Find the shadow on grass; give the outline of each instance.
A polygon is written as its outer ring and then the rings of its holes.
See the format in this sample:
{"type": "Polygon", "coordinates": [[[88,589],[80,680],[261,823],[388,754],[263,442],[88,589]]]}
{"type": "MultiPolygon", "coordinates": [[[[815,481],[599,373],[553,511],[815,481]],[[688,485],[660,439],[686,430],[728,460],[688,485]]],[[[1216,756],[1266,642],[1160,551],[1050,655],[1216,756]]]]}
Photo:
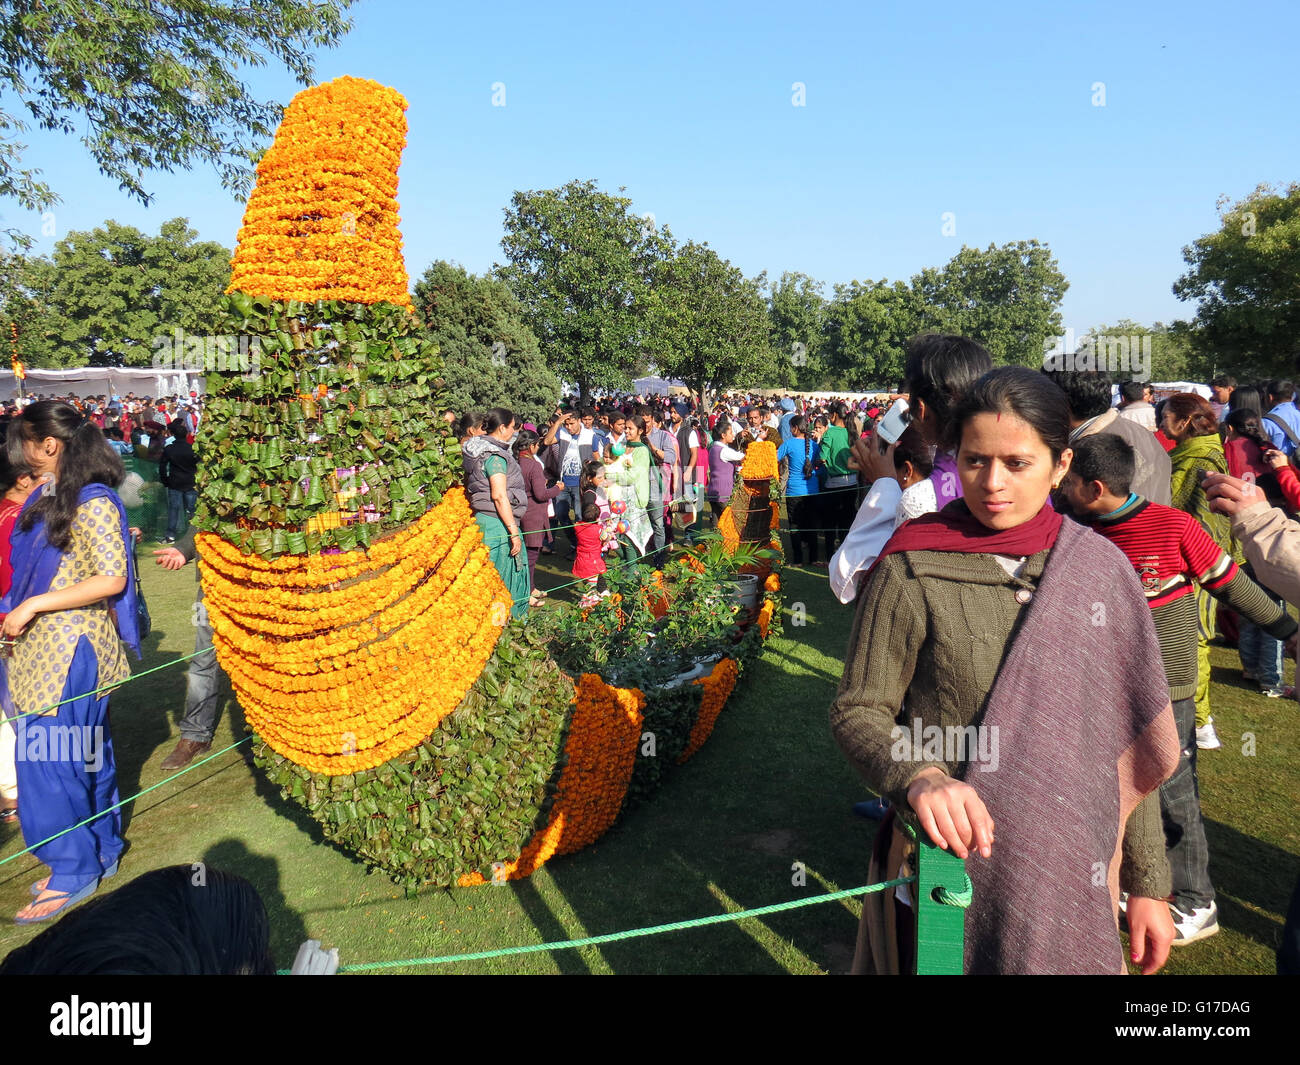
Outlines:
{"type": "Polygon", "coordinates": [[[1216,890],[1216,901],[1220,911],[1220,922],[1275,952],[1281,942],[1282,922],[1258,912],[1262,910],[1274,914],[1285,914],[1300,871],[1300,860],[1285,850],[1245,834],[1233,826],[1206,818],[1205,827],[1210,853],[1210,874],[1216,890]]]}
{"type": "Polygon", "coordinates": [[[307,929],[301,915],[289,903],[281,888],[280,864],[273,856],[258,854],[249,850],[242,840],[227,838],[210,846],[201,859],[206,865],[245,877],[257,890],[266,908],[270,927],[271,952],[279,967],[288,967],[301,944],[308,938],[307,929]]]}

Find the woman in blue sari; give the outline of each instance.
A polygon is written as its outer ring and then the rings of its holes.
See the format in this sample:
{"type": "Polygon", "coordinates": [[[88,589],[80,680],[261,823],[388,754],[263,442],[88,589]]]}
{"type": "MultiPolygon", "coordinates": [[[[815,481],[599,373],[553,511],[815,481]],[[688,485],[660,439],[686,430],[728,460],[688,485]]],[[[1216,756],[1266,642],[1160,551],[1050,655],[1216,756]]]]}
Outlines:
{"type": "Polygon", "coordinates": [[[31,886],[36,899],[16,915],[17,924],[47,920],[94,893],[101,879],[114,874],[123,849],[114,758],[108,727],[108,689],[130,676],[123,641],[139,655],[132,552],[125,508],[111,487],[124,477],[124,466],[96,425],[67,403],[48,401],[31,404],[10,427],[10,446],[18,446],[34,473],[54,477],[31,494],[17,520],[12,539],[13,585],[0,604],[8,658],[0,659],[0,701],[15,720],[20,819],[26,841],[52,874],[31,886]]]}

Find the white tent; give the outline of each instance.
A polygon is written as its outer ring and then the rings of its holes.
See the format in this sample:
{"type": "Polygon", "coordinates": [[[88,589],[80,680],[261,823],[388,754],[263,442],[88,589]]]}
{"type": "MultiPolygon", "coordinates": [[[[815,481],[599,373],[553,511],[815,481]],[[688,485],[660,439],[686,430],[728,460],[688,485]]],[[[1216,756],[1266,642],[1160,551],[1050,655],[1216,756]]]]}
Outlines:
{"type": "Polygon", "coordinates": [[[633,381],[635,393],[640,396],[649,395],[668,395],[671,388],[687,388],[685,382],[678,380],[671,380],[656,376],[643,377],[633,381]]]}
{"type": "MultiPolygon", "coordinates": [[[[206,375],[199,371],[145,368],[84,367],[72,369],[27,369],[23,389],[24,395],[124,395],[128,392],[159,398],[187,395],[191,392],[204,393],[206,375]]],[[[18,394],[17,382],[11,370],[0,371],[0,393],[16,398],[18,394]]]]}

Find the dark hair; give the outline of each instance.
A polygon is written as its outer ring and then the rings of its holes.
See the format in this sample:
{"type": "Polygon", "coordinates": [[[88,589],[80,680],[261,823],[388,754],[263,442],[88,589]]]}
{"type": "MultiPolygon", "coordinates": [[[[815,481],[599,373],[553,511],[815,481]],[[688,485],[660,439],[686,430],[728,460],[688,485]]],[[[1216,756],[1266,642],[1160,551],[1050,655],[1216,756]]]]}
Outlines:
{"type": "MultiPolygon", "coordinates": [[[[33,477],[34,473],[22,455],[20,442],[18,446],[0,446],[0,494],[6,493],[14,488],[20,478],[24,476],[33,477]]],[[[14,434],[14,440],[18,443],[18,434],[14,434]]]]}
{"type": "Polygon", "coordinates": [[[1275,446],[1262,429],[1261,416],[1258,412],[1248,409],[1232,409],[1226,420],[1226,424],[1242,436],[1253,441],[1262,448],[1271,448],[1275,446]]]}
{"type": "Polygon", "coordinates": [[[580,419],[588,417],[595,417],[595,409],[589,406],[581,408],[581,409],[578,415],[580,419]]]}
{"type": "Polygon", "coordinates": [[[1166,401],[1166,410],[1176,419],[1189,421],[1185,437],[1212,435],[1218,433],[1218,419],[1208,401],[1195,393],[1175,393],[1166,401]]]}
{"type": "Polygon", "coordinates": [[[639,413],[624,417],[625,427],[629,423],[637,429],[639,438],[644,439],[647,430],[645,417],[639,413]]]}
{"type": "Polygon", "coordinates": [[[603,468],[603,463],[596,459],[589,459],[582,467],[580,475],[580,493],[588,490],[595,476],[599,475],[603,468]]]}
{"type": "Polygon", "coordinates": [[[1129,494],[1135,473],[1136,463],[1134,450],[1128,442],[1115,434],[1103,432],[1082,438],[1073,445],[1073,455],[1070,470],[1079,476],[1085,485],[1099,480],[1113,495],[1125,497],[1129,494]]]}
{"type": "Polygon", "coordinates": [[[523,449],[532,447],[536,445],[540,439],[539,435],[532,430],[526,429],[520,429],[512,445],[513,454],[518,458],[523,449]]]}
{"type": "Polygon", "coordinates": [[[218,869],[185,864],[146,872],[110,893],[86,902],[28,943],[12,951],[0,964],[0,975],[274,975],[275,968],[269,946],[269,924],[265,908],[254,886],[242,877],[218,869]],[[198,869],[203,868],[203,878],[195,883],[198,869]]]}
{"type": "Polygon", "coordinates": [[[849,415],[849,408],[842,400],[835,400],[828,405],[827,412],[830,417],[838,417],[842,422],[846,422],[849,415]]]}
{"type": "Polygon", "coordinates": [[[457,423],[458,433],[459,437],[466,437],[471,429],[481,428],[483,421],[483,416],[477,412],[467,411],[460,418],[457,423]]]}
{"type": "Polygon", "coordinates": [[[951,424],[954,409],[959,401],[979,377],[993,368],[992,358],[984,347],[975,341],[958,335],[922,334],[913,338],[908,345],[904,374],[906,387],[914,407],[916,399],[922,400],[933,413],[937,425],[941,427],[951,424]]]}
{"type": "Polygon", "coordinates": [[[1267,387],[1270,399],[1279,402],[1284,402],[1295,399],[1295,386],[1292,381],[1284,379],[1274,379],[1269,382],[1267,387]]]}
{"type": "Polygon", "coordinates": [[[1252,412],[1263,416],[1265,399],[1261,395],[1260,387],[1253,385],[1242,385],[1233,389],[1229,401],[1229,406],[1234,413],[1239,410],[1252,412]]]}
{"type": "Polygon", "coordinates": [[[1063,392],[1067,400],[1070,413],[1076,420],[1086,420],[1103,414],[1111,407],[1112,387],[1112,377],[1104,371],[1092,370],[1069,371],[1065,370],[1042,370],[1043,374],[1063,392]]]}
{"type": "Polygon", "coordinates": [[[910,462],[917,473],[923,478],[928,477],[934,472],[934,447],[925,442],[917,426],[912,422],[906,427],[894,446],[894,465],[896,470],[902,470],[905,463],[910,462]]]}
{"type": "Polygon", "coordinates": [[[1213,387],[1225,387],[1231,389],[1237,388],[1237,381],[1233,376],[1226,374],[1218,374],[1208,383],[1213,387]]]}
{"type": "Polygon", "coordinates": [[[166,430],[174,437],[182,440],[188,437],[189,430],[187,425],[183,420],[178,418],[169,423],[166,430]]]}
{"type": "Polygon", "coordinates": [[[792,434],[801,436],[804,435],[804,429],[805,419],[803,415],[796,414],[790,420],[788,424],[788,429],[792,434]]]}
{"type": "Polygon", "coordinates": [[[979,378],[954,411],[950,443],[956,443],[969,420],[980,413],[1011,414],[1024,421],[1036,431],[1051,453],[1054,462],[1059,461],[1062,453],[1069,445],[1069,405],[1063,393],[1043,373],[1017,366],[1008,366],[989,371],[979,378]]]}
{"type": "Polygon", "coordinates": [[[586,523],[594,522],[598,520],[600,515],[600,511],[599,507],[596,503],[592,502],[584,505],[582,509],[582,521],[586,523]]]}
{"type": "Polygon", "coordinates": [[[62,442],[63,448],[56,471],[57,493],[44,492],[35,505],[26,508],[20,518],[20,528],[28,531],[39,521],[43,521],[48,542],[61,551],[67,551],[71,541],[71,526],[76,514],[82,487],[96,482],[113,489],[123,481],[126,471],[122,459],[109,445],[101,429],[69,404],[57,401],[43,401],[29,405],[18,420],[21,439],[36,443],[52,437],[62,442]]]}
{"type": "Polygon", "coordinates": [[[515,422],[515,416],[510,410],[502,407],[490,408],[485,414],[482,423],[485,434],[491,434],[503,426],[508,426],[515,422]]]}
{"type": "Polygon", "coordinates": [[[1125,381],[1119,387],[1119,391],[1122,397],[1130,402],[1137,402],[1143,399],[1147,387],[1144,383],[1136,381],[1125,381]]]}
{"type": "Polygon", "coordinates": [[[720,416],[712,432],[712,437],[715,442],[722,442],[724,434],[731,429],[731,422],[729,417],[725,416],[720,416]]]}

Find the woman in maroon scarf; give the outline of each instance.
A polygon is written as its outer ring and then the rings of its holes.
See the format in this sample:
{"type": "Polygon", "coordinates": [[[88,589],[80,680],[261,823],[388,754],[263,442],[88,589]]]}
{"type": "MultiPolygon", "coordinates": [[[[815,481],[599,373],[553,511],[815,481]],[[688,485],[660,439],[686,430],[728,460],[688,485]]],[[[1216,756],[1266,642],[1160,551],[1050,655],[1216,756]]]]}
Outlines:
{"type": "MultiPolygon", "coordinates": [[[[1024,368],[1002,368],[981,376],[951,422],[964,499],[899,527],[870,573],[858,607],[831,723],[835,739],[872,786],[895,804],[877,837],[870,878],[874,882],[914,871],[914,849],[905,827],[965,859],[976,893],[966,921],[966,972],[1095,973],[1123,971],[1116,917],[1123,891],[1132,935],[1131,959],[1149,973],[1163,965],[1175,931],[1168,908],[1169,875],[1156,790],[1177,764],[1178,746],[1159,647],[1138,579],[1124,555],[1101,537],[1059,516],[1048,504],[1049,493],[1069,469],[1068,404],[1044,376],[1024,368]]],[[[909,972],[913,966],[914,918],[906,886],[865,898],[855,972],[909,972]]]]}

